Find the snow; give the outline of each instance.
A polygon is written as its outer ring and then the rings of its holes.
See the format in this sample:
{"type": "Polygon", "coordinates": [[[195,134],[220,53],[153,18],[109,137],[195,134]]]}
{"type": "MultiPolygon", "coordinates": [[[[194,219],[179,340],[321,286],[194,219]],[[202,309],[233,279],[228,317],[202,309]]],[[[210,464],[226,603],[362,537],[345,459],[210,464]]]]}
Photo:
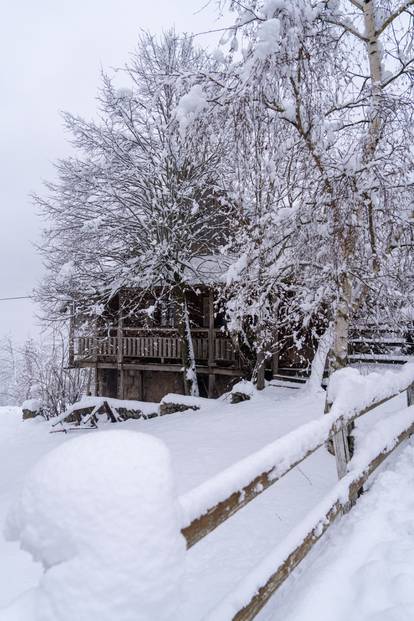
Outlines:
{"type": "Polygon", "coordinates": [[[31,411],[33,412],[37,412],[42,409],[42,404],[41,400],[37,399],[29,399],[24,401],[22,405],[22,409],[26,409],[31,411]]]}
{"type": "Polygon", "coordinates": [[[253,396],[256,391],[254,384],[250,381],[244,380],[242,380],[238,382],[232,387],[231,393],[237,393],[245,395],[250,398],[253,396]]]}
{"type": "MultiPolygon", "coordinates": [[[[173,473],[179,496],[180,526],[184,525],[234,488],[239,489],[258,470],[273,460],[278,474],[287,467],[296,450],[303,452],[308,445],[323,437],[333,420],[331,415],[323,415],[324,393],[313,393],[303,388],[293,391],[268,385],[264,391],[255,391],[251,400],[232,405],[225,399],[211,400],[197,399],[200,408],[197,412],[178,413],[146,420],[129,420],[117,425],[118,429],[147,432],[165,442],[171,452],[173,473]]],[[[179,618],[183,621],[199,621],[215,608],[264,562],[270,550],[279,550],[297,540],[299,531],[294,532],[312,512],[317,524],[321,513],[321,505],[334,488],[337,479],[335,461],[323,446],[301,464],[188,551],[185,560],[186,571],[182,583],[183,591],[179,618]]],[[[20,409],[0,410],[0,451],[5,460],[0,476],[0,522],[21,487],[23,478],[39,458],[55,447],[68,443],[68,434],[48,434],[49,425],[39,418],[22,422],[20,409]]],[[[359,456],[369,458],[363,451],[374,450],[409,422],[404,395],[400,395],[357,420],[356,438],[359,456]],[[364,434],[376,423],[368,444],[364,449],[364,434]]],[[[25,602],[20,597],[24,591],[35,586],[41,577],[41,570],[15,544],[3,542],[0,537],[0,573],[7,571],[8,580],[0,583],[0,607],[9,605],[13,597],[20,596],[16,606],[31,608],[30,593],[25,602]]],[[[113,426],[104,424],[99,431],[87,431],[87,437],[105,436],[113,426]]],[[[26,621],[23,614],[15,613],[20,621],[26,621]]]]}
{"type": "Polygon", "coordinates": [[[397,371],[387,370],[381,373],[373,372],[363,376],[357,369],[348,367],[334,373],[330,379],[328,389],[328,397],[333,406],[330,413],[337,419],[341,416],[348,418],[377,401],[387,398],[404,390],[414,381],[414,363],[407,363],[397,371]]]}
{"type": "MultiPolygon", "coordinates": [[[[177,491],[181,496],[245,457],[261,449],[272,438],[278,438],[323,413],[323,400],[320,396],[302,395],[297,391],[269,386],[250,401],[234,404],[224,400],[197,400],[201,405],[200,410],[144,420],[130,420],[117,424],[117,428],[145,432],[161,439],[169,447],[177,491]]],[[[232,518],[227,525],[223,524],[204,541],[196,545],[187,555],[187,562],[192,576],[196,576],[195,583],[189,578],[185,583],[185,607],[182,620],[195,621],[203,609],[197,602],[210,606],[216,597],[224,596],[233,585],[269,548],[269,531],[274,541],[284,534],[299,515],[303,514],[318,495],[323,494],[336,479],[335,463],[330,455],[323,453],[307,460],[302,469],[305,474],[295,470],[232,518]],[[239,548],[238,541],[244,532],[254,532],[256,524],[260,524],[255,535],[244,548],[239,548]],[[300,493],[300,498],[294,493],[289,495],[289,488],[292,484],[300,493]],[[273,530],[276,506],[278,528],[273,530]],[[206,590],[200,589],[201,584],[207,584],[206,590]]],[[[18,549],[17,544],[5,542],[1,536],[2,525],[10,506],[18,493],[26,475],[44,455],[56,447],[74,439],[70,434],[49,434],[50,424],[39,418],[22,421],[20,408],[0,408],[0,453],[3,457],[0,475],[0,575],[7,573],[8,579],[0,582],[0,608],[9,605],[12,600],[37,584],[41,576],[41,566],[32,562],[28,554],[18,549]]],[[[105,434],[114,429],[113,425],[101,425],[99,429],[82,432],[88,435],[105,434]]]]}
{"type": "Polygon", "coordinates": [[[281,29],[281,25],[278,18],[272,18],[262,22],[258,28],[258,41],[256,45],[255,54],[256,57],[263,60],[273,52],[277,51],[279,46],[279,40],[281,29]]]}
{"type": "Polygon", "coordinates": [[[185,550],[185,542],[180,530],[168,450],[160,440],[138,432],[117,430],[80,437],[53,450],[41,460],[29,475],[7,521],[6,534],[9,539],[19,540],[23,549],[31,553],[34,559],[41,562],[45,571],[35,595],[36,619],[43,621],[86,621],[96,617],[101,620],[138,621],[176,619],[185,550]]]}
{"type": "Polygon", "coordinates": [[[69,415],[75,411],[92,407],[97,410],[106,402],[113,409],[122,409],[140,411],[144,416],[148,416],[152,414],[158,413],[158,403],[146,402],[131,400],[121,400],[107,397],[87,396],[83,396],[80,400],[69,406],[60,416],[53,418],[52,425],[54,427],[59,423],[64,421],[69,415]]]}
{"type": "Polygon", "coordinates": [[[186,405],[190,407],[201,408],[206,409],[213,408],[217,406],[217,402],[214,400],[202,397],[188,395],[184,395],[173,393],[167,393],[162,399],[160,403],[170,403],[186,405]]]}
{"type": "Polygon", "coordinates": [[[322,621],[348,621],[353,618],[359,621],[411,621],[414,617],[414,566],[412,562],[414,547],[413,513],[414,463],[414,445],[412,441],[403,450],[387,460],[387,467],[378,474],[367,493],[362,496],[350,514],[335,525],[318,545],[315,550],[294,573],[291,580],[269,602],[258,617],[258,621],[272,621],[277,618],[286,621],[303,621],[307,619],[322,621]]]}
{"type": "Polygon", "coordinates": [[[207,106],[207,100],[205,94],[201,85],[196,84],[184,95],[180,99],[176,111],[176,115],[179,122],[181,131],[185,131],[192,121],[194,121],[203,111],[207,106]]]}

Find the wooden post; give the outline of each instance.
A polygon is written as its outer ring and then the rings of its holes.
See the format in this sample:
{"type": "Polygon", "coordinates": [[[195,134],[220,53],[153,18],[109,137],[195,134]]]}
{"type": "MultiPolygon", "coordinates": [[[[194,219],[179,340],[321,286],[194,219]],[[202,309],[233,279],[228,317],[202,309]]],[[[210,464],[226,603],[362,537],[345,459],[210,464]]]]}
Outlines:
{"type": "MultiPolygon", "coordinates": [[[[337,470],[338,478],[340,479],[344,477],[347,471],[347,465],[350,461],[351,455],[347,430],[347,424],[334,434],[332,439],[337,470]]],[[[325,404],[325,414],[329,413],[333,403],[326,401],[325,404]]]]}
{"type": "Polygon", "coordinates": [[[72,369],[74,366],[74,350],[75,328],[74,323],[75,305],[73,301],[70,305],[69,331],[68,359],[68,366],[72,369]]]}
{"type": "Polygon", "coordinates": [[[143,371],[139,370],[141,371],[136,371],[137,377],[137,394],[138,392],[137,400],[145,401],[144,400],[144,392],[143,375],[143,371]]]}
{"type": "Polygon", "coordinates": [[[209,369],[208,384],[208,397],[213,399],[216,395],[215,386],[215,375],[212,371],[213,367],[215,363],[215,342],[214,309],[214,289],[210,288],[209,292],[208,317],[208,365],[209,369]]]}
{"type": "Polygon", "coordinates": [[[334,434],[333,438],[333,442],[335,454],[337,471],[339,479],[343,478],[347,472],[347,465],[350,460],[350,454],[349,445],[346,426],[341,428],[338,432],[334,434]]]}
{"type": "Polygon", "coordinates": [[[414,383],[412,383],[407,389],[407,403],[408,407],[414,405],[414,383]]]}
{"type": "Polygon", "coordinates": [[[119,313],[117,331],[117,357],[118,379],[118,388],[117,392],[118,399],[124,399],[124,382],[123,359],[123,318],[121,313],[122,309],[119,307],[119,313]]]}

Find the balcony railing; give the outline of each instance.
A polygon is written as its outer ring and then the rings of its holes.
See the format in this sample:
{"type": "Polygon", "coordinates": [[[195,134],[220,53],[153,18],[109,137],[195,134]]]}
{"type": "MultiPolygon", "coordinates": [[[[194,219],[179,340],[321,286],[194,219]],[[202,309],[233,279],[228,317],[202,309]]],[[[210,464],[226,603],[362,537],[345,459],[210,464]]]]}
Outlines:
{"type": "MultiPolygon", "coordinates": [[[[151,333],[147,330],[130,329],[122,331],[122,335],[94,336],[80,336],[74,337],[73,352],[75,362],[84,361],[116,361],[120,362],[140,359],[162,361],[181,361],[182,349],[182,343],[175,329],[157,329],[151,333]]],[[[214,331],[213,339],[211,340],[213,351],[209,356],[209,335],[207,329],[198,329],[191,332],[195,358],[198,363],[207,363],[208,361],[234,363],[237,357],[232,341],[220,331],[214,331]]]]}

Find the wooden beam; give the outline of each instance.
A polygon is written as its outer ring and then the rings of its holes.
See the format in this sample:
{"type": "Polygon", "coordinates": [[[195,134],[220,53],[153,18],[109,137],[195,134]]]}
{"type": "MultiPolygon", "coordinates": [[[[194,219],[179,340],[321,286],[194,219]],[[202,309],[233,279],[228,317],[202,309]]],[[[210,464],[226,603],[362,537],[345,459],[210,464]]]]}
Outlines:
{"type": "Polygon", "coordinates": [[[68,364],[69,368],[74,368],[74,347],[75,329],[74,322],[75,306],[73,301],[70,306],[69,330],[69,334],[68,337],[69,341],[68,348],[68,364]]]}
{"type": "Polygon", "coordinates": [[[182,533],[186,539],[188,549],[203,538],[259,495],[279,480],[313,453],[321,447],[323,442],[309,451],[300,459],[283,471],[278,473],[275,467],[259,475],[247,485],[240,490],[235,491],[226,499],[214,506],[201,516],[193,520],[190,525],[182,529],[182,533]]]}
{"type": "MultiPolygon", "coordinates": [[[[208,331],[208,367],[211,368],[214,366],[215,356],[215,336],[214,313],[214,289],[210,288],[209,292],[208,305],[208,324],[209,322],[208,331]]],[[[214,373],[209,373],[208,380],[208,397],[213,399],[216,395],[215,386],[215,377],[214,373]]]]}
{"type": "MultiPolygon", "coordinates": [[[[130,370],[166,371],[173,372],[182,372],[182,365],[180,364],[142,363],[123,363],[123,368],[130,370]]],[[[205,374],[226,375],[230,376],[241,377],[242,375],[241,371],[233,367],[218,367],[196,366],[197,373],[205,374]]],[[[97,366],[97,368],[117,369],[117,361],[99,362],[96,363],[91,360],[79,360],[75,362],[75,366],[81,368],[93,367],[97,366]]]]}

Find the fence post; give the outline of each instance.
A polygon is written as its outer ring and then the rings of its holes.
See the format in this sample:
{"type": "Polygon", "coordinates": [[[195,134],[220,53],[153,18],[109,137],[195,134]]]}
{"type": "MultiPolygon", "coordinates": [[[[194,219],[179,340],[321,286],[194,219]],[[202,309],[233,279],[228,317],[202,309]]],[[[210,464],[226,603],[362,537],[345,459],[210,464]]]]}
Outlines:
{"type": "Polygon", "coordinates": [[[350,460],[350,451],[346,425],[342,426],[340,430],[334,434],[333,439],[334,450],[335,454],[338,477],[340,479],[344,477],[347,471],[347,465],[350,460]]]}
{"type": "Polygon", "coordinates": [[[410,384],[407,389],[407,403],[408,407],[414,405],[414,382],[410,384]]]}
{"type": "MultiPolygon", "coordinates": [[[[332,440],[337,470],[338,478],[340,479],[344,477],[347,471],[347,465],[351,457],[351,453],[349,444],[348,431],[346,423],[333,435],[332,440]]],[[[332,402],[326,400],[325,407],[325,414],[329,413],[332,406],[332,402]]]]}

